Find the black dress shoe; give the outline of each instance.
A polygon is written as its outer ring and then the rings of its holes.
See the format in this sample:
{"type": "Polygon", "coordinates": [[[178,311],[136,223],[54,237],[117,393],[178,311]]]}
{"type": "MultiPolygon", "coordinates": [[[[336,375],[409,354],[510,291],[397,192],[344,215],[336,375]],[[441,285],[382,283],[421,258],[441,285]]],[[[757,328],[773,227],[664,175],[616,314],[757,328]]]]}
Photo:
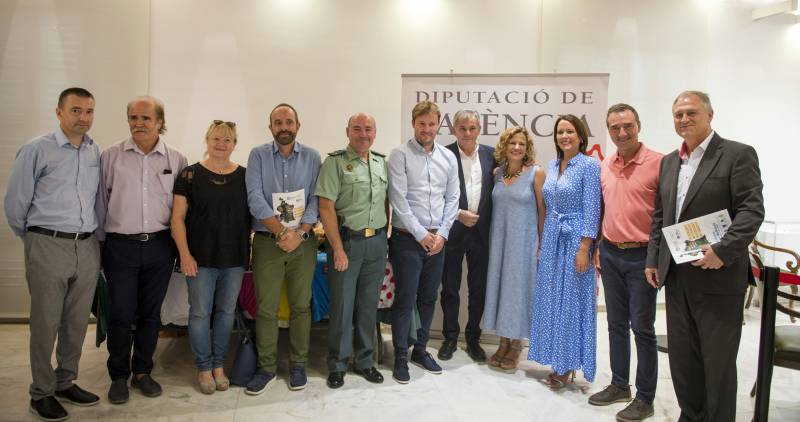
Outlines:
{"type": "Polygon", "coordinates": [[[445,339],[442,344],[438,351],[437,355],[440,360],[450,360],[457,349],[457,340],[451,340],[445,339]]]}
{"type": "Polygon", "coordinates": [[[66,389],[54,392],[56,397],[78,406],[92,406],[99,403],[99,397],[92,393],[82,389],[75,384],[66,389]]]}
{"type": "Polygon", "coordinates": [[[44,421],[62,421],[68,418],[68,414],[61,404],[52,396],[48,396],[41,399],[35,400],[31,399],[30,404],[30,411],[40,419],[44,421]]]}
{"type": "Polygon", "coordinates": [[[159,383],[157,383],[149,374],[145,374],[140,377],[134,375],[131,381],[131,386],[135,388],[139,388],[142,394],[148,397],[156,397],[162,395],[162,389],[159,383]]]}
{"type": "Polygon", "coordinates": [[[127,379],[117,379],[113,380],[109,389],[108,396],[110,403],[115,404],[121,404],[126,403],[129,399],[129,392],[127,384],[127,379]]]}
{"type": "Polygon", "coordinates": [[[466,351],[467,353],[473,361],[480,363],[486,362],[487,358],[485,352],[480,345],[479,340],[476,339],[472,340],[467,340],[467,344],[466,351]]]}
{"type": "Polygon", "coordinates": [[[380,372],[374,367],[370,367],[363,369],[355,369],[354,372],[360,375],[365,378],[369,382],[379,384],[384,382],[384,378],[380,372]]]}
{"type": "Polygon", "coordinates": [[[341,371],[330,372],[327,379],[327,383],[328,387],[332,389],[336,389],[344,385],[344,378],[345,372],[341,371]]]}

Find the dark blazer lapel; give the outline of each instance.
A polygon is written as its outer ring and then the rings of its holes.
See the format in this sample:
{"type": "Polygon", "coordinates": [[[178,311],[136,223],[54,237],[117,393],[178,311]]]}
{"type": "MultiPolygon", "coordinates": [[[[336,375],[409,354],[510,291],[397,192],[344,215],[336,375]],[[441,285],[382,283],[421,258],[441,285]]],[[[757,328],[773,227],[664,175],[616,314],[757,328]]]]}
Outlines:
{"type": "Polygon", "coordinates": [[[455,155],[458,167],[459,183],[460,194],[459,203],[459,209],[467,209],[467,198],[465,186],[463,170],[463,166],[461,161],[460,152],[458,147],[457,142],[455,142],[447,146],[455,155]]]}
{"type": "Polygon", "coordinates": [[[710,141],[707,149],[704,153],[698,168],[690,184],[685,198],[682,205],[681,214],[682,215],[698,191],[700,187],[708,177],[718,162],[722,154],[722,140],[716,132],[710,141]]]}
{"type": "Polygon", "coordinates": [[[493,185],[492,169],[493,159],[493,154],[488,147],[482,145],[478,145],[479,159],[481,167],[482,177],[482,188],[479,209],[482,209],[483,205],[491,196],[493,185]]]}
{"type": "Polygon", "coordinates": [[[667,226],[675,224],[676,220],[675,211],[677,195],[677,188],[678,176],[680,168],[680,158],[678,153],[666,155],[662,164],[664,168],[663,174],[664,180],[661,186],[667,190],[661,197],[667,199],[662,206],[663,212],[663,226],[667,226]]]}

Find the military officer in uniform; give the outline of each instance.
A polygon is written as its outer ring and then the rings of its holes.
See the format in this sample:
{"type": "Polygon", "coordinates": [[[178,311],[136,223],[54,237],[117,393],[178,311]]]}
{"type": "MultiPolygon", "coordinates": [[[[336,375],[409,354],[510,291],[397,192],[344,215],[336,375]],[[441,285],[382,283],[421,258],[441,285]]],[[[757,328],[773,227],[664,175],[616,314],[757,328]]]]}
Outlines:
{"type": "Polygon", "coordinates": [[[377,306],[387,258],[387,235],[386,231],[388,208],[387,196],[388,182],[385,156],[370,150],[376,135],[375,119],[365,113],[358,113],[349,118],[346,132],[349,142],[347,149],[331,152],[321,167],[315,193],[319,199],[319,212],[328,242],[328,276],[330,287],[330,316],[328,336],[328,363],[329,373],[327,384],[331,389],[343,386],[349,358],[353,358],[353,370],[371,383],[383,383],[383,377],[373,365],[373,333],[376,323],[377,306]]]}

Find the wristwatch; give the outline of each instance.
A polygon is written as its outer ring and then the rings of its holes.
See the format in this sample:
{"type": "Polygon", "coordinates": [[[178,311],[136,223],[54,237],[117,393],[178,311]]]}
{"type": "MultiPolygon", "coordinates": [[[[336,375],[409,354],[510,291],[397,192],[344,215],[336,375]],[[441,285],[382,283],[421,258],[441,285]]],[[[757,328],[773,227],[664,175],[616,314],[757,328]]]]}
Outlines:
{"type": "Polygon", "coordinates": [[[310,237],[310,233],[306,232],[302,230],[297,230],[297,232],[300,237],[303,241],[308,240],[310,237]]]}

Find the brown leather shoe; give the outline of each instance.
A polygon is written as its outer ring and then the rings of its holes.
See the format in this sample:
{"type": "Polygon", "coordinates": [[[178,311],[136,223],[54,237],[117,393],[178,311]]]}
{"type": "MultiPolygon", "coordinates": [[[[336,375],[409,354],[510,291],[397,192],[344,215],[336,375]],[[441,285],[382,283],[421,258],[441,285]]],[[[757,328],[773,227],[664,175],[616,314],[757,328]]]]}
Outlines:
{"type": "Polygon", "coordinates": [[[509,351],[509,347],[511,342],[510,339],[504,337],[500,337],[500,345],[496,352],[492,355],[488,362],[488,365],[494,367],[499,367],[502,360],[509,351]]]}
{"type": "Polygon", "coordinates": [[[521,340],[517,339],[510,341],[509,350],[506,354],[501,360],[500,365],[500,369],[505,371],[512,372],[516,370],[518,365],[519,360],[522,348],[521,340]]]}
{"type": "Polygon", "coordinates": [[[609,384],[605,389],[590,396],[588,400],[589,404],[597,406],[604,406],[619,402],[630,402],[632,397],[630,389],[623,389],[613,384],[609,384]]]}
{"type": "Polygon", "coordinates": [[[641,421],[654,415],[654,409],[652,404],[646,403],[639,399],[635,399],[624,409],[616,414],[617,421],[624,422],[632,422],[641,421]]]}

